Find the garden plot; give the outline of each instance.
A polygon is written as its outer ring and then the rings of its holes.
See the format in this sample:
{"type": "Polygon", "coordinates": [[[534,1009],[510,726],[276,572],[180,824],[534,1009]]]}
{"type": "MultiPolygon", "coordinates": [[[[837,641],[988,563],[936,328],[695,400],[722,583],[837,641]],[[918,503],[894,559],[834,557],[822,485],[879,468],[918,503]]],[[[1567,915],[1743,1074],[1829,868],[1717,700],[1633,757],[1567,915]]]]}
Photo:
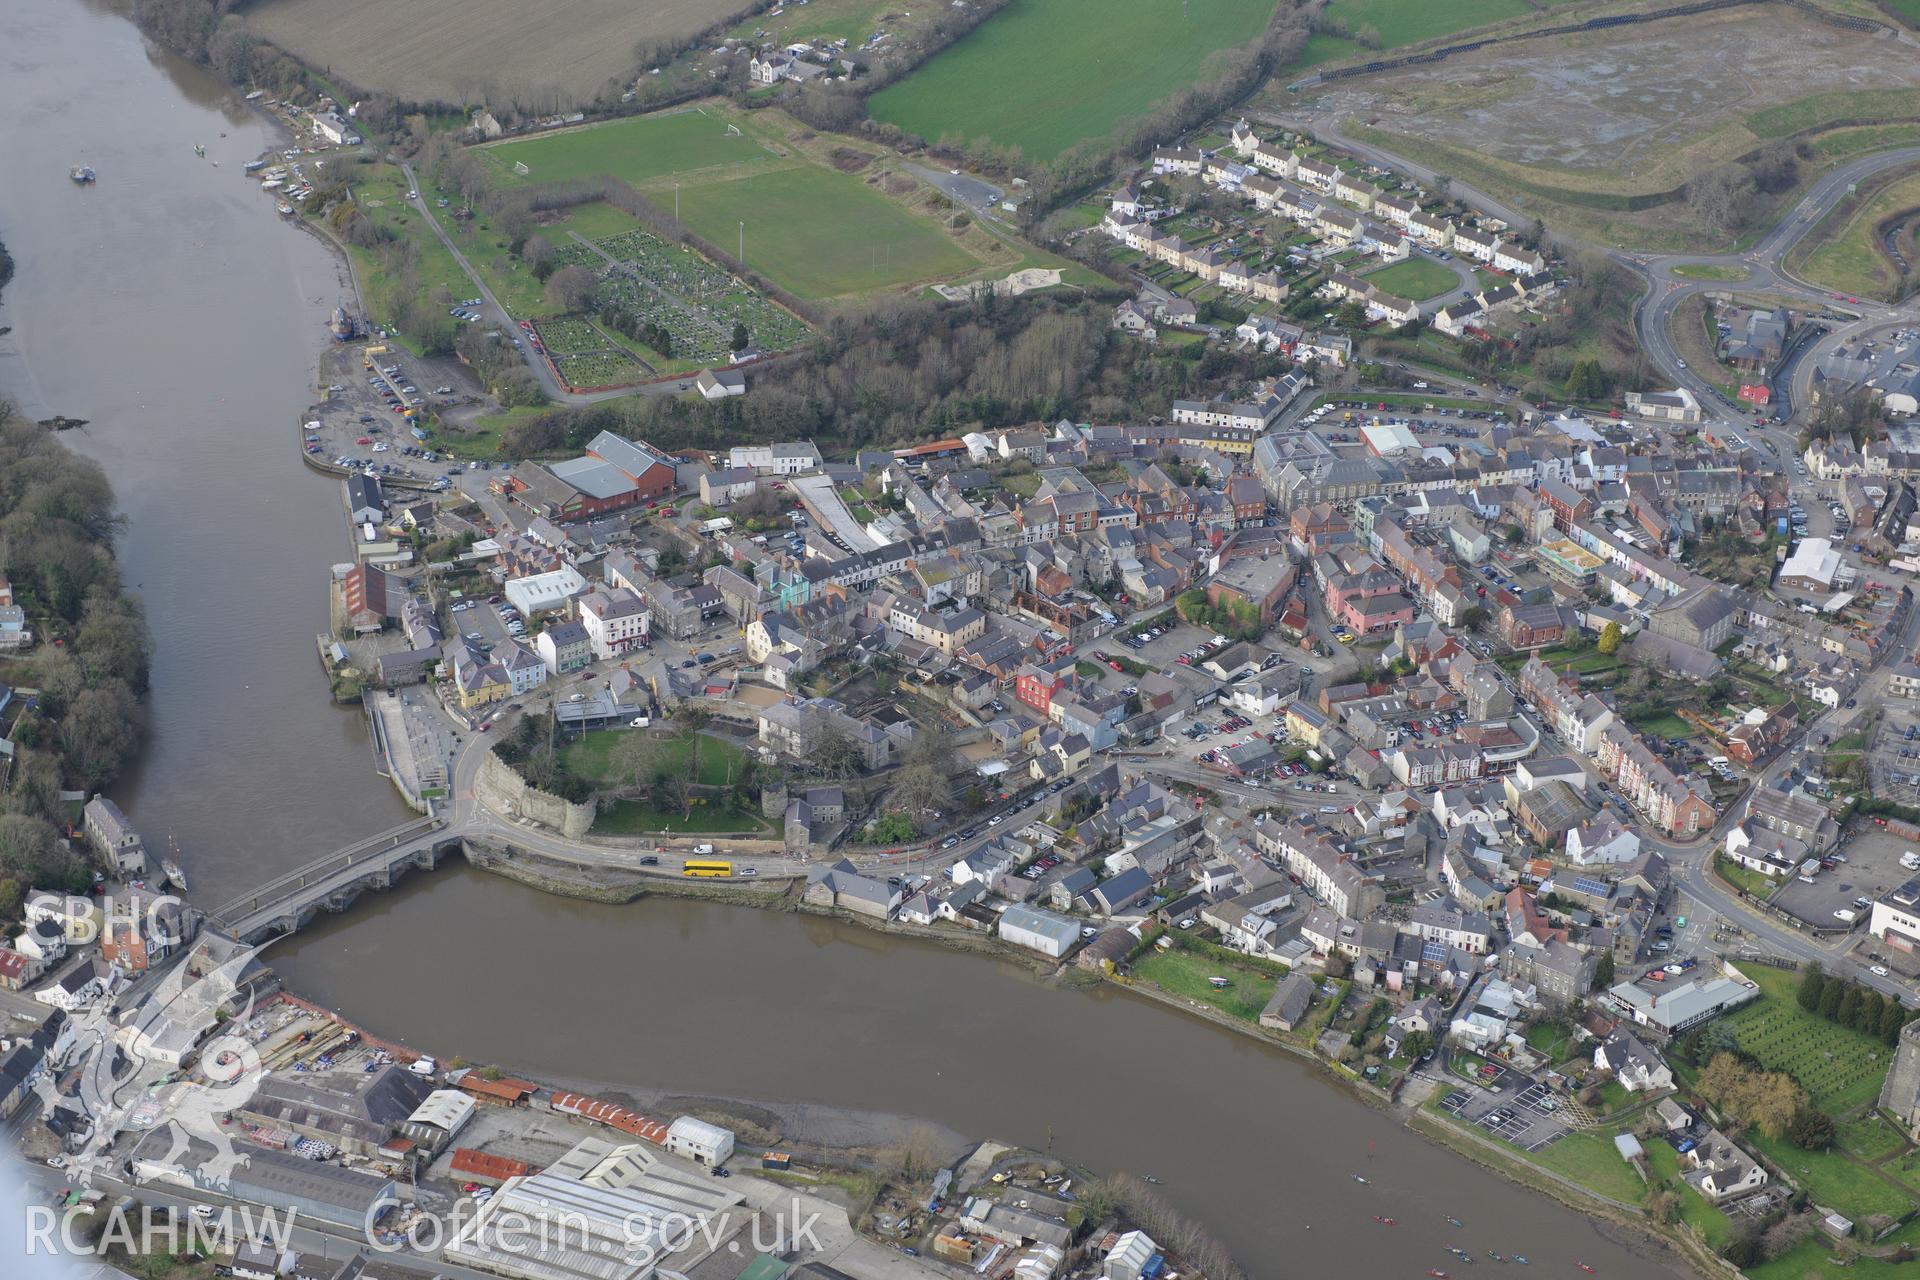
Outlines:
{"type": "Polygon", "coordinates": [[[558,317],[534,322],[534,330],[557,377],[572,391],[588,391],[635,383],[655,372],[631,353],[619,346],[589,322],[575,317],[558,317]]]}
{"type": "Polygon", "coordinates": [[[725,360],[731,348],[735,326],[745,327],[751,343],[771,352],[786,349],[804,340],[808,330],[802,322],[694,251],[639,229],[594,241],[592,250],[614,261],[595,300],[604,308],[611,306],[632,315],[641,326],[651,325],[670,336],[671,349],[660,354],[701,365],[725,360]]]}

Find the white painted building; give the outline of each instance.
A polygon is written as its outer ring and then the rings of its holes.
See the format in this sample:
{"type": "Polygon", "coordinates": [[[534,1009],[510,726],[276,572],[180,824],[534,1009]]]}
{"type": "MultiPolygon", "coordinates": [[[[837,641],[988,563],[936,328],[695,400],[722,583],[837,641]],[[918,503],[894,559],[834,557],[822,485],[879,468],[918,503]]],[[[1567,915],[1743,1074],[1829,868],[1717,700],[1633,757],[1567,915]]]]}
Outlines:
{"type": "Polygon", "coordinates": [[[734,1153],[735,1139],[731,1131],[690,1116],[683,1116],[674,1120],[669,1127],[666,1144],[668,1152],[707,1166],[717,1166],[724,1163],[734,1153]]]}
{"type": "Polygon", "coordinates": [[[647,635],[650,613],[638,596],[622,588],[613,587],[590,593],[579,601],[580,622],[587,632],[592,653],[596,659],[607,659],[630,650],[647,635]]]}

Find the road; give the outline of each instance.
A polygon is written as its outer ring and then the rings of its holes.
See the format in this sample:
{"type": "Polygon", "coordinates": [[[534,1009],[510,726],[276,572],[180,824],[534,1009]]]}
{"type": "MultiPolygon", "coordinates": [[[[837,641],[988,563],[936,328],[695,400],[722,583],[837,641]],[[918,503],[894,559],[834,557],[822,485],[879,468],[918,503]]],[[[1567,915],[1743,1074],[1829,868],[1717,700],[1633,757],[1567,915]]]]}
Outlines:
{"type": "Polygon", "coordinates": [[[1807,301],[1823,312],[1855,316],[1801,351],[1787,373],[1785,411],[1810,404],[1811,373],[1822,357],[1840,343],[1894,325],[1912,322],[1920,313],[1912,303],[1895,306],[1869,300],[1847,301],[1792,274],[1785,261],[1795,246],[1847,197],[1854,185],[1888,169],[1920,162],[1920,147],[1903,147],[1852,160],[1817,179],[1775,226],[1746,252],[1703,255],[1656,255],[1610,250],[1610,258],[1643,277],[1648,288],[1635,311],[1634,326],[1641,347],[1666,378],[1694,393],[1711,418],[1731,417],[1699,370],[1683,369],[1671,337],[1672,320],[1681,303],[1703,292],[1720,291],[1778,295],[1807,301]],[[1736,281],[1697,280],[1676,273],[1691,268],[1741,270],[1746,278],[1736,281]]]}
{"type": "Polygon", "coordinates": [[[1004,194],[1003,189],[984,180],[955,171],[937,169],[915,163],[904,164],[907,170],[944,193],[951,199],[977,213],[998,221],[998,205],[1004,194]]]}
{"type": "MultiPolygon", "coordinates": [[[[1710,868],[1714,852],[1724,846],[1725,834],[1742,820],[1747,792],[1740,794],[1705,836],[1686,842],[1663,840],[1642,834],[1647,844],[1667,857],[1675,884],[1686,896],[1704,904],[1748,933],[1767,951],[1803,962],[1817,961],[1829,972],[1842,974],[1911,1005],[1920,1004],[1910,986],[1893,977],[1879,977],[1847,954],[1860,935],[1850,934],[1829,945],[1748,904],[1714,878],[1710,868]]],[[[1755,788],[1774,785],[1806,759],[1803,752],[1817,734],[1833,735],[1835,721],[1848,713],[1841,709],[1823,712],[1806,723],[1752,781],[1755,788]]],[[[1888,675],[1884,666],[1869,673],[1858,688],[1857,699],[1864,704],[1884,691],[1888,675]]],[[[1920,635],[1920,608],[1907,620],[1900,643],[1887,648],[1890,654],[1909,654],[1920,635]]]]}
{"type": "Polygon", "coordinates": [[[448,234],[438,218],[429,207],[410,162],[397,161],[406,176],[412,200],[437,237],[466,275],[484,302],[483,313],[496,321],[510,338],[520,338],[519,351],[545,393],[554,403],[578,406],[639,394],[654,395],[678,395],[681,379],[590,393],[575,393],[561,384],[548,364],[521,335],[517,322],[507,308],[501,304],[482,276],[448,234]]]}

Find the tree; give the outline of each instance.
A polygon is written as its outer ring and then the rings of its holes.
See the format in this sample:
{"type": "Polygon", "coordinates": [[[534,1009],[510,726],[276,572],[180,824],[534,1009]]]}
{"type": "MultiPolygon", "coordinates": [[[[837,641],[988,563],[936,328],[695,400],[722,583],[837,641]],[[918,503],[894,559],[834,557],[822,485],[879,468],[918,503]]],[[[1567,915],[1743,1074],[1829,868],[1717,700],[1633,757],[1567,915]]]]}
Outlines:
{"type": "Polygon", "coordinates": [[[1854,1029],[1869,1035],[1877,1035],[1885,1001],[1879,992],[1863,989],[1860,1005],[1848,1025],[1854,1029]]]}
{"type": "Polygon", "coordinates": [[[1616,966],[1611,950],[1602,953],[1599,960],[1596,964],[1591,989],[1595,991],[1603,991],[1608,989],[1614,984],[1616,973],[1616,966]]]}
{"type": "Polygon", "coordinates": [[[1431,1033],[1423,1030],[1416,1030],[1406,1034],[1401,1043],[1401,1053],[1410,1060],[1417,1061],[1434,1048],[1434,1041],[1431,1033]]]}
{"type": "Polygon", "coordinates": [[[1752,202],[1753,184],[1751,177],[1737,165],[1720,165],[1693,178],[1687,183],[1687,206],[1703,226],[1711,232],[1726,233],[1738,227],[1752,202]]]}
{"type": "Polygon", "coordinates": [[[893,803],[910,813],[945,809],[953,799],[952,776],[957,768],[951,737],[941,732],[921,731],[914,739],[903,756],[901,766],[895,776],[891,797],[893,803]]]}
{"type": "Polygon", "coordinates": [[[1821,1016],[1830,1020],[1835,1020],[1846,993],[1847,983],[1835,980],[1827,983],[1823,989],[1818,1010],[1821,1016]]]}
{"type": "Polygon", "coordinates": [[[631,732],[622,736],[609,753],[611,780],[632,788],[637,792],[649,787],[656,774],[663,769],[664,753],[660,743],[645,732],[631,732]]]}
{"type": "Polygon", "coordinates": [[[1797,1001],[1801,1009],[1808,1012],[1817,1013],[1820,1007],[1826,983],[1826,979],[1822,966],[1816,961],[1809,965],[1802,978],[1797,991],[1797,1001]]]}
{"type": "Polygon", "coordinates": [[[1799,1109],[1788,1124],[1787,1136],[1795,1145],[1807,1150],[1822,1151],[1831,1147],[1835,1138],[1835,1124],[1831,1117],[1816,1107],[1807,1104],[1799,1109]]]}
{"type": "Polygon", "coordinates": [[[1467,630],[1476,631],[1487,625],[1491,617],[1490,613],[1483,605],[1472,605],[1460,616],[1460,625],[1467,630]]]}
{"type": "Polygon", "coordinates": [[[577,314],[588,309],[597,280],[596,274],[587,267],[574,265],[561,268],[548,277],[544,287],[544,296],[549,305],[564,313],[577,314]]]}
{"type": "Polygon", "coordinates": [[[543,235],[532,235],[522,244],[520,256],[536,278],[544,282],[557,268],[553,246],[543,235]]]}
{"type": "Polygon", "coordinates": [[[84,690],[74,699],[61,724],[60,740],[73,780],[89,791],[99,788],[118,774],[139,742],[143,715],[125,682],[115,679],[84,690]]]}
{"type": "Polygon", "coordinates": [[[853,777],[863,772],[864,758],[859,746],[849,734],[838,728],[830,725],[818,733],[804,764],[818,775],[829,779],[853,777]]]}
{"type": "Polygon", "coordinates": [[[1885,1043],[1891,1046],[1898,1044],[1900,1031],[1906,1020],[1906,1012],[1898,1001],[1889,1001],[1882,1010],[1878,1033],[1885,1043]]]}
{"type": "Polygon", "coordinates": [[[1623,631],[1616,621],[1608,621],[1603,628],[1596,645],[1598,652],[1609,656],[1617,653],[1623,641],[1623,631]]]}
{"type": "Polygon", "coordinates": [[[1850,1027],[1855,1025],[1860,1013],[1862,1001],[1862,989],[1849,983],[1835,1016],[1835,1021],[1850,1027]]]}
{"type": "Polygon", "coordinates": [[[735,351],[743,350],[750,344],[750,332],[747,325],[742,321],[736,321],[732,329],[730,350],[735,351]]]}

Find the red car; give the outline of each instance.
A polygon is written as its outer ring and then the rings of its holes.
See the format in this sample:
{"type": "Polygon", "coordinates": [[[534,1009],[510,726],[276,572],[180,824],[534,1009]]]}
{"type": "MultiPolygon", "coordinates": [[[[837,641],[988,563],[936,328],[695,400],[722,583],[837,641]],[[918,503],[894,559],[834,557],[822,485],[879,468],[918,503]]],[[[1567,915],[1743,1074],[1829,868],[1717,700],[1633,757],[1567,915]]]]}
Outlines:
{"type": "Polygon", "coordinates": [[[373,442],[369,436],[362,436],[356,439],[356,444],[364,446],[369,445],[373,442]]]}
{"type": "Polygon", "coordinates": [[[1124,670],[1121,664],[1117,661],[1109,659],[1107,664],[1114,672],[1123,672],[1124,670]]]}

